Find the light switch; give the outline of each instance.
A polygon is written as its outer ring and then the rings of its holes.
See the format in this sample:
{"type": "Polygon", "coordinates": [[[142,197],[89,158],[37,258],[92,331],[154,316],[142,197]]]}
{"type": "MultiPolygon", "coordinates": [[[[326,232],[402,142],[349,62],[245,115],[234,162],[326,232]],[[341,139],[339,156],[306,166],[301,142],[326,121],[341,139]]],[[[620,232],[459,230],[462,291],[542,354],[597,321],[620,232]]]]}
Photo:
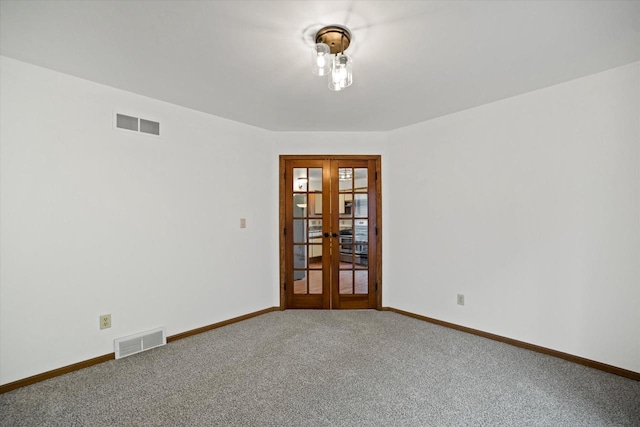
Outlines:
{"type": "Polygon", "coordinates": [[[246,228],[246,218],[240,218],[240,228],[246,228]]]}

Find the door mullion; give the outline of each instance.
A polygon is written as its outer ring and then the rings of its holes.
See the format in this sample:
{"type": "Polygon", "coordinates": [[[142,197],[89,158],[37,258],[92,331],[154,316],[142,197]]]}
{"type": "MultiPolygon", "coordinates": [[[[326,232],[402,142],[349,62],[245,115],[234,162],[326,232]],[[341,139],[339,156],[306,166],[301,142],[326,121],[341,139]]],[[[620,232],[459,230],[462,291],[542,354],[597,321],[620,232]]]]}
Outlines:
{"type": "Polygon", "coordinates": [[[337,178],[338,170],[338,163],[332,160],[330,169],[331,173],[331,213],[332,235],[332,248],[331,267],[332,289],[332,307],[336,309],[340,309],[340,300],[339,285],[340,273],[339,269],[340,259],[340,237],[339,214],[340,210],[339,205],[339,182],[337,178]]]}
{"type": "Polygon", "coordinates": [[[332,309],[332,279],[331,275],[332,241],[331,234],[332,230],[331,215],[331,169],[330,171],[331,163],[329,160],[324,160],[322,165],[323,169],[323,191],[322,195],[323,201],[323,210],[322,214],[323,228],[323,235],[328,232],[328,237],[323,237],[323,306],[328,309],[332,309]]]}

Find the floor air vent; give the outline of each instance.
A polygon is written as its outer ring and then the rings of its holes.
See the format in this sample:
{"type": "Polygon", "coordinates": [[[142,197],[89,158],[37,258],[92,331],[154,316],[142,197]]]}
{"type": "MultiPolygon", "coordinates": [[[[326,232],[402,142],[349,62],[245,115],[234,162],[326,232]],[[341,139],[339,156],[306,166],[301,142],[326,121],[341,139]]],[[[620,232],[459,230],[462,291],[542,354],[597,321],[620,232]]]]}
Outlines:
{"type": "Polygon", "coordinates": [[[166,344],[166,332],[164,327],[116,339],[114,340],[115,354],[115,358],[118,359],[148,350],[166,344]]]}

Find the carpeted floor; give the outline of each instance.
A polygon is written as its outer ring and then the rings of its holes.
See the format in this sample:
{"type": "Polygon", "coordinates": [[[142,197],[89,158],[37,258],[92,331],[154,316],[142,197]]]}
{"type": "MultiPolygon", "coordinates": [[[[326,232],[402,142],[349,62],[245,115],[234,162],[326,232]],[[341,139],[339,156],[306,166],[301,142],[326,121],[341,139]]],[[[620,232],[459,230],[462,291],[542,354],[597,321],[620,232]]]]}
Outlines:
{"type": "Polygon", "coordinates": [[[102,364],[0,395],[0,426],[10,426],[640,426],[640,382],[388,312],[366,311],[286,311],[270,313],[182,340],[154,350],[102,364]]]}

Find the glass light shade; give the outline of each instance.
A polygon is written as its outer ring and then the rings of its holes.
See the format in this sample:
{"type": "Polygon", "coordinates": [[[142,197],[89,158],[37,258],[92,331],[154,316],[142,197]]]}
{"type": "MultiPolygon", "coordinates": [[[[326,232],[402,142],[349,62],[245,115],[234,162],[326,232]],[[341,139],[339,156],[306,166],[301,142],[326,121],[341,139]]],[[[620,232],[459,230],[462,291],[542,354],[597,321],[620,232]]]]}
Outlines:
{"type": "Polygon", "coordinates": [[[330,48],[327,44],[323,43],[317,43],[312,50],[312,59],[311,61],[312,71],[315,75],[322,76],[329,74],[331,67],[331,59],[330,48]]]}
{"type": "Polygon", "coordinates": [[[352,61],[349,56],[342,54],[337,54],[334,58],[331,73],[329,76],[329,89],[336,91],[339,91],[344,89],[352,84],[352,61]]]}

